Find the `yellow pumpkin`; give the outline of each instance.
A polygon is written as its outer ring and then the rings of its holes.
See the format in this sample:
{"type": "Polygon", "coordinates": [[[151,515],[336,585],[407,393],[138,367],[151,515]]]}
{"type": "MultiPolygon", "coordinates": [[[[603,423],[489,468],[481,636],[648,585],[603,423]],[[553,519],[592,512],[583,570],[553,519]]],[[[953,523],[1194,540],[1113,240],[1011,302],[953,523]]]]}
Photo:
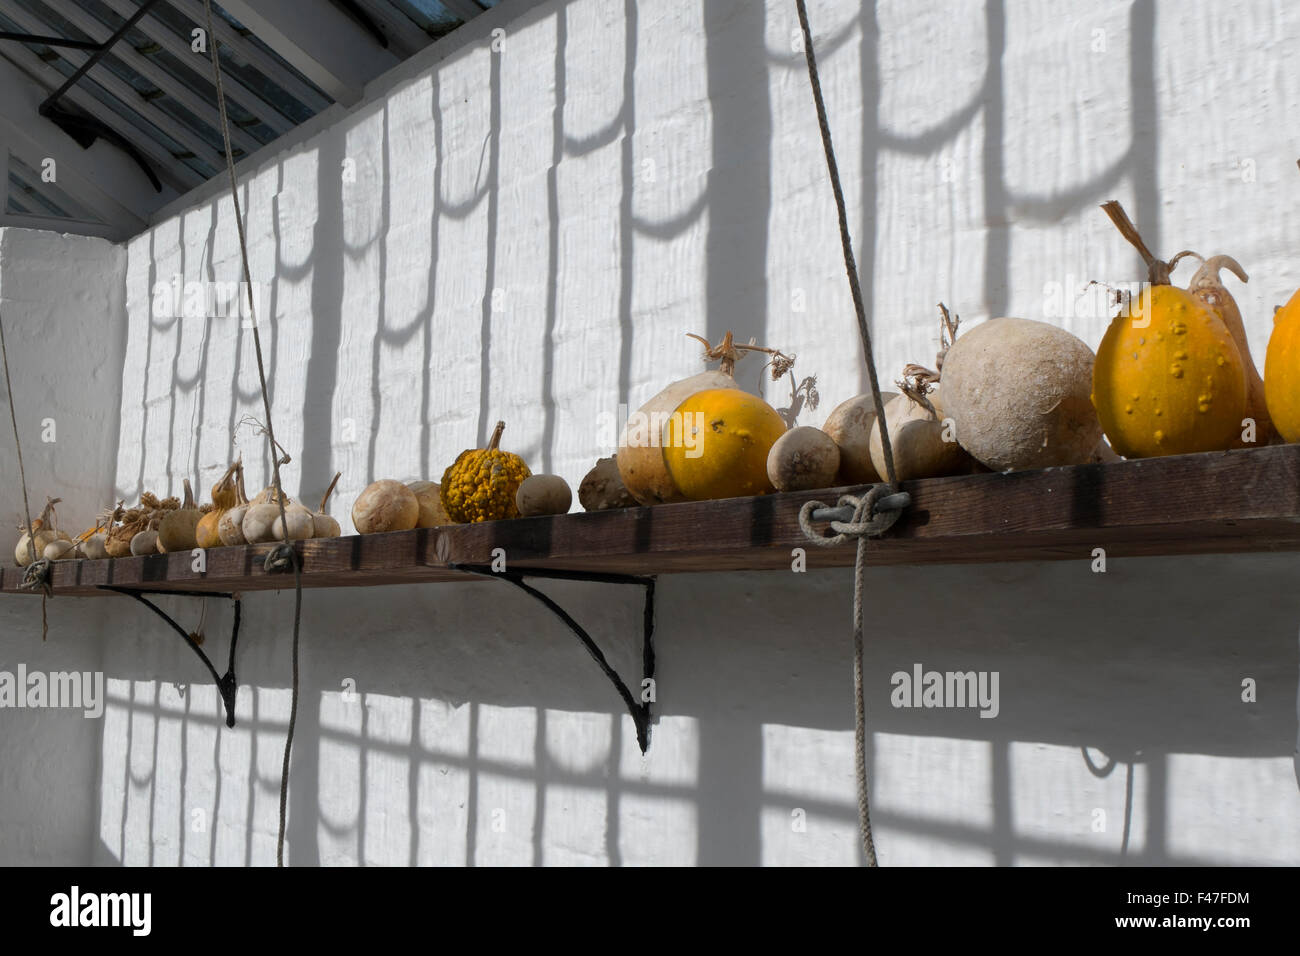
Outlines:
{"type": "Polygon", "coordinates": [[[663,457],[674,486],[686,499],[701,500],[765,494],[774,490],[767,473],[767,459],[772,446],[786,432],[786,423],[774,409],[760,398],[735,388],[719,388],[697,392],[682,402],[663,432],[663,457]]]}
{"type": "Polygon", "coordinates": [[[1103,205],[1123,235],[1137,248],[1147,263],[1149,284],[1122,308],[1105,333],[1094,364],[1092,400],[1114,451],[1129,459],[1228,449],[1240,435],[1247,406],[1247,385],[1243,361],[1231,333],[1218,312],[1190,292],[1169,285],[1169,264],[1156,259],[1146,248],[1118,202],[1103,205]]]}
{"type": "Polygon", "coordinates": [[[1274,315],[1274,326],[1267,350],[1265,366],[1265,389],[1268,408],[1276,429],[1287,442],[1300,442],[1300,291],[1296,291],[1288,303],[1274,315]]]}
{"type": "MultiPolygon", "coordinates": [[[[736,362],[747,352],[759,352],[769,356],[775,379],[785,374],[793,363],[792,359],[773,349],[749,343],[737,343],[729,330],[715,347],[700,335],[686,334],[705,345],[703,357],[706,361],[719,361],[719,367],[673,383],[654,396],[629,418],[620,437],[615,461],[622,483],[630,495],[642,505],[677,502],[698,498],[729,497],[733,494],[689,494],[677,484],[670,470],[669,460],[673,451],[669,443],[691,440],[691,435],[680,432],[681,422],[680,413],[687,402],[708,391],[730,391],[760,402],[775,416],[775,411],[741,389],[733,377],[736,362]]],[[[694,477],[701,473],[702,466],[678,453],[679,466],[694,477]]],[[[760,471],[764,487],[734,494],[757,494],[773,490],[766,480],[765,456],[760,471]]],[[[748,486],[760,476],[748,474],[742,484],[748,486]]]]}

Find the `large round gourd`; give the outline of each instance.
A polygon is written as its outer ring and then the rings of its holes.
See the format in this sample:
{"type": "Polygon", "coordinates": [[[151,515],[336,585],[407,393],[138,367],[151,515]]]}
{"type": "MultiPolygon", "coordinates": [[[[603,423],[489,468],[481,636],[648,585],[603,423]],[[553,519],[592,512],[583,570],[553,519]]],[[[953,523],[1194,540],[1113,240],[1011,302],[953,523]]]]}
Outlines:
{"type": "Polygon", "coordinates": [[[628,492],[642,505],[684,501],[688,498],[675,486],[665,460],[665,430],[673,428],[672,416],[687,399],[702,391],[717,389],[741,390],[732,376],[718,370],[710,370],[673,383],[654,396],[630,416],[619,440],[616,462],[621,479],[628,492]]]}
{"type": "Polygon", "coordinates": [[[1129,300],[1109,325],[1097,353],[1093,378],[1093,402],[1113,450],[1127,459],[1228,449],[1239,436],[1247,406],[1246,379],[1240,352],[1220,314],[1190,292],[1169,285],[1169,264],[1153,257],[1120,205],[1113,201],[1102,206],[1123,235],[1139,252],[1148,266],[1148,282],[1138,296],[1129,300]]]}
{"type": "Polygon", "coordinates": [[[1300,291],[1297,291],[1285,306],[1276,312],[1266,357],[1264,378],[1267,404],[1275,429],[1288,442],[1300,442],[1300,291]]]}
{"type": "Polygon", "coordinates": [[[945,413],[954,420],[957,441],[976,459],[996,472],[1086,463],[1102,437],[1102,427],[1091,399],[1094,355],[1085,343],[1067,331],[1042,322],[1018,318],[995,318],[957,336],[943,359],[942,390],[945,413]]]}
{"type": "Polygon", "coordinates": [[[774,490],[767,472],[767,459],[772,446],[786,432],[786,423],[774,409],[760,398],[735,388],[718,388],[696,392],[677,407],[685,440],[675,441],[662,452],[669,476],[679,493],[689,500],[705,500],[765,494],[774,490]]]}

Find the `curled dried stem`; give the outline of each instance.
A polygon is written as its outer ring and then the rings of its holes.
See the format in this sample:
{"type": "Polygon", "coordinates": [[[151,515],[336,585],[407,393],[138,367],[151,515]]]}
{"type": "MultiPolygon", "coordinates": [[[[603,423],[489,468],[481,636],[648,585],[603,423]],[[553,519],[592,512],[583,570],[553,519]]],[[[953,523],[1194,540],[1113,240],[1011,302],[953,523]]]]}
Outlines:
{"type": "Polygon", "coordinates": [[[782,353],[778,350],[757,345],[753,339],[748,343],[735,343],[733,332],[728,331],[718,345],[712,345],[702,336],[688,332],[687,335],[703,344],[705,361],[716,361],[720,363],[719,370],[733,378],[736,362],[747,352],[757,352],[766,354],[771,357],[766,366],[772,368],[772,379],[776,382],[790,372],[795,362],[795,356],[782,353]]]}

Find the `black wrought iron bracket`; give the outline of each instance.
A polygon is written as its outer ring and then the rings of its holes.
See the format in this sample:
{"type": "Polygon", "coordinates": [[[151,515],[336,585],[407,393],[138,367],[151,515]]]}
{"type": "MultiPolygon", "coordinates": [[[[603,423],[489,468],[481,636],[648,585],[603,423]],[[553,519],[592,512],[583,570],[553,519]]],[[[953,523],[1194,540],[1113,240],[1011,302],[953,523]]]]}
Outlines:
{"type": "Polygon", "coordinates": [[[238,685],[235,673],[235,657],[241,618],[241,599],[232,593],[183,591],[177,590],[143,590],[100,584],[100,589],[126,595],[139,601],[160,617],[175,630],[200,659],[212,678],[221,696],[225,710],[227,727],[235,727],[235,705],[238,685]],[[234,601],[234,614],[227,669],[224,675],[220,675],[204,651],[191,635],[163,610],[143,595],[156,594],[205,598],[226,598],[234,601]]]}
{"type": "Polygon", "coordinates": [[[634,722],[639,748],[644,755],[649,747],[649,730],[652,718],[651,699],[644,692],[635,696],[610,664],[599,647],[585,629],[553,599],[525,582],[523,577],[531,577],[613,584],[639,585],[645,588],[643,619],[642,666],[642,688],[646,681],[653,682],[655,669],[654,630],[655,578],[642,576],[543,569],[527,569],[520,571],[494,571],[488,566],[451,563],[447,566],[452,569],[507,581],[539,601],[569,627],[619,694],[634,722]]]}

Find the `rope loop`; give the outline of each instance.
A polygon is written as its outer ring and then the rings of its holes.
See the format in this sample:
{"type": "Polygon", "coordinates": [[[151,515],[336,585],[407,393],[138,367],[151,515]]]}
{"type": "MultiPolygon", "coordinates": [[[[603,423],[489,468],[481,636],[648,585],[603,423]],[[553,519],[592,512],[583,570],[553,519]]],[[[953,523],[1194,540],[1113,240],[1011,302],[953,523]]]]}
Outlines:
{"type": "Polygon", "coordinates": [[[841,495],[836,504],[841,508],[848,507],[853,509],[852,519],[848,522],[832,520],[829,526],[836,534],[826,535],[813,526],[813,513],[828,507],[820,501],[809,501],[802,506],[799,513],[799,525],[807,540],[820,547],[835,547],[843,544],[851,538],[879,538],[896,523],[905,504],[897,506],[881,505],[884,498],[893,494],[893,489],[883,483],[871,487],[865,495],[841,495]]]}
{"type": "Polygon", "coordinates": [[[285,542],[278,545],[267,554],[264,563],[264,570],[269,573],[287,572],[297,567],[297,553],[290,543],[285,542]]]}
{"type": "Polygon", "coordinates": [[[53,597],[52,582],[53,563],[49,559],[42,558],[25,567],[21,588],[32,590],[40,588],[46,597],[53,597]]]}

